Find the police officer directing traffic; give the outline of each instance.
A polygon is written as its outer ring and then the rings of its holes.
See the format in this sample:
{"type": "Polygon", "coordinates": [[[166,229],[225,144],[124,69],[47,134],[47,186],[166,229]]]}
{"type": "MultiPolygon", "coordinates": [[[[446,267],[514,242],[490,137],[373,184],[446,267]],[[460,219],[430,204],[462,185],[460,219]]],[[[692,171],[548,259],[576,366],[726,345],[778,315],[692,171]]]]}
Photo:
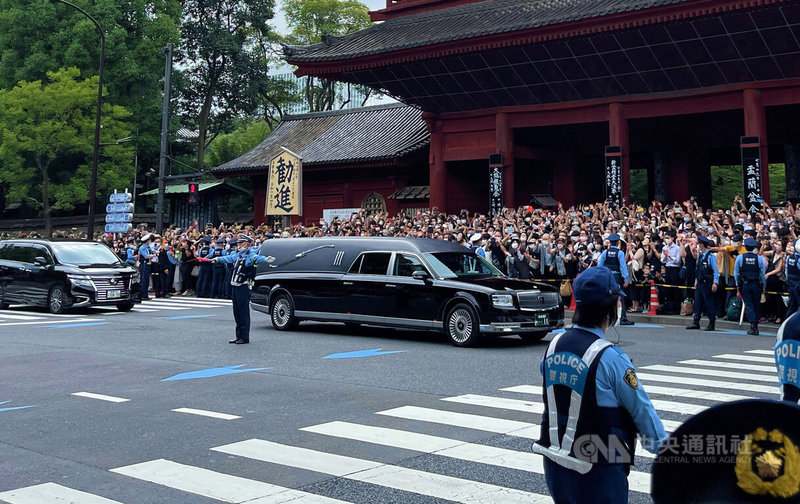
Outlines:
{"type": "Polygon", "coordinates": [[[695,287],[695,303],[693,323],[685,328],[690,330],[697,329],[701,329],[699,324],[704,308],[710,321],[705,331],[715,331],[716,309],[713,294],[718,290],[719,275],[715,255],[710,252],[708,248],[711,243],[709,239],[703,236],[698,236],[699,253],[697,257],[695,287]]]}
{"type": "Polygon", "coordinates": [[[765,264],[754,251],[759,246],[757,241],[751,238],[747,238],[743,241],[747,252],[738,256],[735,261],[734,276],[737,287],[745,305],[747,317],[751,325],[748,335],[759,335],[758,325],[760,314],[761,295],[766,288],[765,264]]]}
{"type": "Polygon", "coordinates": [[[787,316],[797,312],[800,302],[800,238],[794,242],[794,253],[786,258],[785,273],[788,291],[789,291],[789,302],[787,306],[787,316]]]}
{"type": "Polygon", "coordinates": [[[228,342],[234,344],[249,344],[250,316],[249,308],[252,287],[256,274],[256,266],[267,262],[266,257],[259,255],[258,250],[250,247],[254,239],[241,233],[237,240],[237,252],[230,254],[209,259],[201,259],[201,261],[209,261],[213,263],[233,263],[233,269],[231,283],[232,288],[231,292],[234,318],[236,323],[235,338],[228,342]]]}
{"type": "Polygon", "coordinates": [[[634,461],[636,433],[641,434],[643,447],[655,454],[667,436],[651,402],[638,380],[634,367],[625,352],[605,339],[605,330],[616,323],[621,292],[617,279],[607,267],[592,267],[580,274],[574,282],[575,310],[572,328],[556,336],[549,345],[540,366],[543,377],[544,410],[539,441],[533,445],[533,451],[544,456],[544,470],[547,485],[555,504],[622,504],[628,502],[628,485],[627,476],[634,461]]]}
{"type": "MultiPolygon", "coordinates": [[[[598,260],[597,266],[604,266],[610,270],[614,276],[620,288],[625,288],[629,285],[627,281],[628,275],[627,265],[624,260],[624,256],[618,247],[620,239],[619,234],[615,233],[609,236],[610,247],[602,252],[598,260]]],[[[624,306],[620,320],[620,325],[634,325],[634,322],[629,321],[626,314],[627,312],[624,306]]]]}

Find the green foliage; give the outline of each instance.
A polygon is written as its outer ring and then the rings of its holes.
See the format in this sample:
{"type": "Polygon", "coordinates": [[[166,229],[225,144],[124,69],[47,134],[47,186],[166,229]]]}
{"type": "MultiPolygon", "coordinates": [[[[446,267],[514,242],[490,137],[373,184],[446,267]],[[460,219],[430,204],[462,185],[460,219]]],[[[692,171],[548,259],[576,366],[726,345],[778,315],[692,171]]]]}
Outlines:
{"type": "Polygon", "coordinates": [[[210,144],[208,158],[209,166],[218,166],[239,156],[251,150],[268,137],[272,129],[270,125],[264,120],[257,120],[243,124],[230,133],[220,135],[210,144]]]}
{"type": "MultiPolygon", "coordinates": [[[[0,92],[0,183],[9,184],[8,200],[34,200],[42,206],[46,226],[49,232],[50,208],[68,210],[83,202],[87,202],[92,159],[98,77],[81,80],[77,67],[48,73],[46,81],[21,82],[10,90],[0,92]]],[[[133,149],[123,144],[103,146],[98,170],[98,195],[108,194],[115,188],[130,187],[133,180],[133,149]]],[[[124,107],[104,104],[102,115],[101,143],[112,143],[131,134],[126,122],[131,114],[124,107]]]]}
{"type": "MultiPolygon", "coordinates": [[[[317,43],[327,36],[339,36],[365,29],[372,25],[367,6],[357,0],[284,0],[283,6],[286,16],[288,25],[293,27],[291,33],[282,39],[285,43],[296,45],[305,45],[317,43]]],[[[331,110],[336,103],[349,103],[353,86],[358,87],[368,98],[372,90],[366,87],[349,84],[340,87],[333,80],[307,77],[303,91],[303,98],[311,111],[331,110]]]]}
{"type": "Polygon", "coordinates": [[[645,169],[630,169],[630,193],[632,202],[645,205],[649,204],[648,191],[648,171],[645,169]]]}
{"type": "MultiPolygon", "coordinates": [[[[735,195],[743,195],[742,167],[738,165],[729,165],[725,166],[711,166],[712,201],[713,208],[730,208],[735,195]]],[[[785,164],[769,164],[771,206],[776,206],[785,203],[786,198],[785,164]]]]}

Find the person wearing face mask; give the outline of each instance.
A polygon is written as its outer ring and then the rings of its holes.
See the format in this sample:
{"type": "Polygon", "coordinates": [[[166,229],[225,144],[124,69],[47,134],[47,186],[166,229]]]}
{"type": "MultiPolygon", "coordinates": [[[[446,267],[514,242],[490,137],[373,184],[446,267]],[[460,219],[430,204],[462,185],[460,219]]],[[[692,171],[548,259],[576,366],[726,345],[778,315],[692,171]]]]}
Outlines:
{"type": "Polygon", "coordinates": [[[786,287],[785,282],[785,255],[783,249],[783,244],[779,239],[774,239],[772,243],[772,254],[768,259],[766,269],[767,289],[766,302],[764,305],[764,316],[769,320],[777,324],[781,324],[785,316],[785,307],[780,294],[769,294],[769,292],[785,292],[786,287]]]}
{"type": "Polygon", "coordinates": [[[699,323],[705,308],[709,321],[706,331],[714,331],[717,312],[713,297],[718,288],[719,278],[719,272],[717,266],[715,257],[708,249],[711,242],[709,239],[703,236],[698,236],[698,248],[696,260],[696,265],[694,285],[695,289],[695,301],[693,323],[686,328],[689,330],[700,329],[699,323]]]}
{"type": "Polygon", "coordinates": [[[787,318],[797,311],[800,300],[800,238],[794,242],[794,250],[791,255],[787,255],[785,263],[785,274],[788,292],[789,292],[789,302],[787,306],[786,316],[787,318]]]}
{"type": "MultiPolygon", "coordinates": [[[[619,285],[619,289],[628,288],[628,272],[626,263],[622,251],[618,248],[620,236],[615,233],[607,237],[610,245],[609,248],[601,253],[597,263],[597,267],[605,267],[612,272],[619,285]]],[[[634,322],[628,321],[626,313],[627,310],[623,309],[621,314],[620,325],[634,325],[634,322]]]]}
{"type": "MultiPolygon", "coordinates": [[[[661,252],[661,261],[665,266],[665,280],[668,285],[678,285],[680,282],[680,271],[682,266],[681,253],[681,247],[674,243],[676,235],[674,231],[669,231],[664,238],[664,245],[661,252]]],[[[679,289],[671,287],[666,289],[665,294],[665,301],[681,302],[679,289]]]]}
{"type": "Polygon", "coordinates": [[[540,438],[532,447],[533,451],[544,456],[544,471],[547,486],[554,501],[560,504],[626,504],[628,500],[628,474],[633,463],[637,433],[641,436],[643,448],[655,454],[667,437],[662,423],[637,377],[632,363],[624,351],[606,340],[605,331],[616,323],[622,293],[618,281],[607,267],[593,267],[578,276],[574,283],[576,309],[573,318],[573,327],[555,337],[549,344],[539,368],[543,378],[542,393],[544,406],[540,438]],[[612,450],[587,450],[601,445],[617,447],[612,450]]]}
{"type": "MultiPolygon", "coordinates": [[[[736,258],[747,251],[742,244],[744,237],[740,234],[735,234],[731,239],[730,243],[726,243],[721,249],[722,255],[722,268],[725,275],[726,283],[727,287],[736,287],[734,270],[736,258]]],[[[735,288],[726,292],[725,302],[726,312],[728,306],[735,294],[735,288]]]]}
{"type": "Polygon", "coordinates": [[[254,240],[249,236],[240,233],[237,239],[237,253],[214,257],[210,259],[203,258],[199,260],[214,263],[233,264],[233,270],[231,282],[232,305],[234,318],[236,323],[235,338],[228,342],[232,344],[249,344],[250,318],[250,303],[251,291],[255,278],[257,265],[268,263],[267,258],[258,254],[257,250],[250,248],[254,240]]]}
{"type": "Polygon", "coordinates": [[[760,316],[760,301],[762,292],[766,288],[765,265],[756,252],[759,245],[755,239],[749,238],[744,241],[747,253],[737,256],[735,263],[734,276],[739,295],[743,300],[746,310],[748,320],[752,326],[747,335],[759,335],[758,327],[760,316]]]}

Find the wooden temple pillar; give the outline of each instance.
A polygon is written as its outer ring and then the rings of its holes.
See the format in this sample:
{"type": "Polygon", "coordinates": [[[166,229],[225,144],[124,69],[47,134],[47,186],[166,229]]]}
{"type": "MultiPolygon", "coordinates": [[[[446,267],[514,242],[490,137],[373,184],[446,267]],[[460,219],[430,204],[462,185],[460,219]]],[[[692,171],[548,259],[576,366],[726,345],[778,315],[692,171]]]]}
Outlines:
{"type": "Polygon", "coordinates": [[[767,127],[766,122],[765,109],[761,101],[761,96],[759,91],[752,89],[746,89],[743,93],[744,123],[745,136],[758,136],[760,144],[760,162],[762,185],[762,197],[766,203],[770,203],[770,185],[769,176],[767,127]]]}

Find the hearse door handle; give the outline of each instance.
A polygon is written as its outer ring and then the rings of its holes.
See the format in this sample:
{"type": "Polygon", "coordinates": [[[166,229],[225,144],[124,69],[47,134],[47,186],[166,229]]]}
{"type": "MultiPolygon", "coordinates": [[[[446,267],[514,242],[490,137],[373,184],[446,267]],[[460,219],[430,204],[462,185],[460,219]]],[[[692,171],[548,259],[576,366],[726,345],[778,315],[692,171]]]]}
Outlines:
{"type": "Polygon", "coordinates": [[[343,281],[343,285],[348,286],[352,286],[353,284],[353,282],[347,281],[343,281]]]}
{"type": "Polygon", "coordinates": [[[398,286],[397,284],[389,283],[388,282],[385,286],[388,288],[397,288],[398,286]]]}

